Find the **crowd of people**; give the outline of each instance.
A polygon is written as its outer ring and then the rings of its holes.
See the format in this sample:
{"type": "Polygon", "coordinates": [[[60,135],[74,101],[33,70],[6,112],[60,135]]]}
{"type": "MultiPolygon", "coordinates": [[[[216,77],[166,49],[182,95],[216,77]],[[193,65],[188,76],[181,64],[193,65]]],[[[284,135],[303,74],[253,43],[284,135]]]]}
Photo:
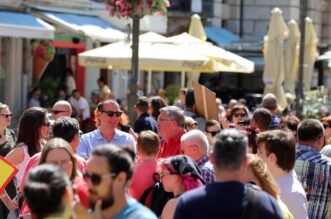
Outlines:
{"type": "Polygon", "coordinates": [[[71,100],[59,100],[52,106],[50,118],[46,109],[36,106],[26,109],[20,117],[17,132],[10,129],[12,115],[8,105],[0,103],[0,155],[17,167],[18,171],[14,178],[0,194],[0,218],[34,218],[38,219],[49,218],[117,218],[160,218],[164,219],[199,218],[257,218],[316,219],[331,218],[331,116],[315,119],[306,119],[301,121],[288,109],[285,114],[278,111],[277,98],[271,93],[264,95],[260,106],[252,112],[247,107],[244,99],[230,101],[226,107],[217,98],[218,119],[207,120],[197,112],[193,89],[182,89],[174,105],[168,105],[164,98],[139,96],[134,106],[128,106],[128,110],[133,110],[138,116],[132,128],[125,112],[101,79],[97,81],[102,89],[100,99],[93,109],[87,112],[79,111],[80,119],[73,115],[74,107],[87,105],[79,102],[81,97],[78,90],[73,88],[71,100]],[[87,130],[86,121],[90,118],[94,118],[94,129],[87,130]]]}

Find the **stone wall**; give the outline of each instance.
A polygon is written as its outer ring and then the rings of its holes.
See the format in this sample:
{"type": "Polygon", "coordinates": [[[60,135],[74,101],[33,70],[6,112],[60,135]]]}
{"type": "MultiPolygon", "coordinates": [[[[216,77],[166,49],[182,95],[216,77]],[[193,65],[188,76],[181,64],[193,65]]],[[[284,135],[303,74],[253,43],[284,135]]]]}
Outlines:
{"type": "MultiPolygon", "coordinates": [[[[279,7],[283,12],[283,17],[287,23],[290,19],[294,19],[300,24],[300,0],[243,0],[243,7],[243,35],[253,35],[257,33],[267,31],[267,27],[269,22],[271,10],[275,7],[279,7]]],[[[321,42],[331,43],[331,0],[308,0],[308,15],[313,20],[316,32],[321,42]]],[[[220,6],[216,7],[223,9],[221,12],[215,10],[215,18],[217,19],[221,16],[223,27],[227,28],[233,32],[239,35],[240,21],[240,0],[223,0],[220,6]]],[[[213,0],[215,1],[214,5],[216,5],[222,0],[213,0]]]]}

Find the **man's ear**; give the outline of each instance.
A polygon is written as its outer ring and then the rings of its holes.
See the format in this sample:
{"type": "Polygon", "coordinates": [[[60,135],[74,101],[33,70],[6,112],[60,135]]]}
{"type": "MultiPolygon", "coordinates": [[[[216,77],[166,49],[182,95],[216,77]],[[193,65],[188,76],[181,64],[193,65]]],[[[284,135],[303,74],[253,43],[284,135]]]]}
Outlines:
{"type": "Polygon", "coordinates": [[[125,185],[127,181],[127,175],[126,173],[122,171],[121,173],[120,171],[114,179],[114,182],[118,183],[120,185],[125,185]]]}
{"type": "Polygon", "coordinates": [[[275,165],[277,162],[277,157],[274,153],[270,153],[268,157],[275,165]]]}

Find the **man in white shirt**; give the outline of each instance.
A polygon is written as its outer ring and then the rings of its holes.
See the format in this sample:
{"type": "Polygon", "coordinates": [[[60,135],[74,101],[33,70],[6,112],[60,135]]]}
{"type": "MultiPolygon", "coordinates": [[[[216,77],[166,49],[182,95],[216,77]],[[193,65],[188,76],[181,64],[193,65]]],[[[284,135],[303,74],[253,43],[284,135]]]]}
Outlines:
{"type": "Polygon", "coordinates": [[[293,136],[284,132],[280,130],[275,130],[273,131],[268,131],[261,133],[257,136],[257,144],[258,146],[257,153],[266,163],[270,171],[274,177],[280,189],[280,196],[281,200],[285,203],[292,214],[296,219],[308,219],[307,210],[308,205],[305,192],[301,184],[298,180],[294,167],[296,158],[295,143],[293,136]]]}
{"type": "Polygon", "coordinates": [[[90,117],[90,108],[87,100],[83,97],[81,95],[78,89],[77,89],[72,92],[72,97],[69,98],[69,101],[72,106],[76,109],[77,113],[76,117],[79,122],[80,122],[83,132],[87,130],[85,130],[85,125],[88,121],[90,117]]]}

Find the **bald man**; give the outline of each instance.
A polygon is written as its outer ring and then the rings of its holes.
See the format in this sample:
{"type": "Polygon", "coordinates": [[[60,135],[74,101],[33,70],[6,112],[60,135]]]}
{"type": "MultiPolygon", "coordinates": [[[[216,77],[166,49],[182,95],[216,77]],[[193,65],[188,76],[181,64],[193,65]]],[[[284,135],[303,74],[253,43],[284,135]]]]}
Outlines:
{"type": "Polygon", "coordinates": [[[279,126],[280,121],[277,115],[278,108],[278,104],[277,97],[272,93],[268,93],[263,97],[261,105],[263,108],[267,109],[271,112],[272,116],[271,123],[269,127],[269,130],[273,130],[278,129],[280,128],[280,124],[279,126]]]}
{"type": "Polygon", "coordinates": [[[210,162],[209,163],[208,149],[209,145],[208,140],[206,136],[202,131],[196,129],[188,132],[184,134],[181,138],[181,154],[191,157],[197,164],[200,168],[202,177],[203,177],[207,184],[214,182],[215,175],[214,172],[213,168],[210,162]]]}
{"type": "Polygon", "coordinates": [[[55,103],[52,108],[52,118],[55,120],[57,120],[62,117],[71,117],[72,113],[72,108],[69,102],[64,100],[60,100],[55,103]]]}

